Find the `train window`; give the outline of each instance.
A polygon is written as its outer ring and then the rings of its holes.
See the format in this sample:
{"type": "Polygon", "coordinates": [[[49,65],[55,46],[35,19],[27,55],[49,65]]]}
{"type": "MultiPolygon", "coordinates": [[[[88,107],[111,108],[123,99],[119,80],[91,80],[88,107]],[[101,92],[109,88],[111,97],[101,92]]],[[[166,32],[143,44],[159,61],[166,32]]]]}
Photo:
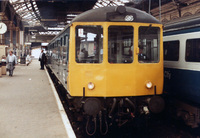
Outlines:
{"type": "Polygon", "coordinates": [[[66,43],[66,36],[64,36],[64,46],[66,43]]]}
{"type": "Polygon", "coordinates": [[[188,62],[200,62],[200,39],[188,39],[186,42],[186,51],[185,60],[188,62]]]}
{"type": "Polygon", "coordinates": [[[160,28],[156,27],[152,27],[151,25],[149,26],[143,26],[139,27],[139,37],[138,46],[139,46],[138,61],[141,63],[155,63],[159,62],[159,58],[160,44],[160,28]]]}
{"type": "Polygon", "coordinates": [[[54,44],[54,48],[57,47],[57,41],[55,41],[54,44]]]}
{"type": "Polygon", "coordinates": [[[66,36],[66,41],[67,39],[66,44],[66,65],[68,63],[69,55],[69,36],[66,36]]]}
{"type": "Polygon", "coordinates": [[[63,50],[63,54],[62,52],[63,60],[63,65],[69,64],[68,63],[69,52],[69,48],[70,34],[70,28],[68,28],[65,32],[65,34],[63,38],[63,42],[64,40],[63,45],[64,43],[63,50]]]}
{"type": "Polygon", "coordinates": [[[164,60],[169,61],[178,61],[179,59],[179,51],[180,43],[177,39],[176,41],[170,41],[164,42],[164,60]]]}
{"type": "Polygon", "coordinates": [[[89,26],[77,26],[76,29],[76,62],[79,63],[102,63],[103,59],[103,28],[100,26],[91,26],[87,25],[89,26]]]}
{"type": "Polygon", "coordinates": [[[108,62],[111,63],[132,63],[133,61],[133,34],[134,30],[132,26],[110,26],[108,29],[108,62]]]}
{"type": "Polygon", "coordinates": [[[57,45],[59,48],[60,44],[60,40],[57,40],[57,45]]]}
{"type": "Polygon", "coordinates": [[[61,45],[62,47],[63,45],[63,39],[62,37],[60,41],[61,45]]]}
{"type": "Polygon", "coordinates": [[[63,36],[62,40],[62,44],[64,47],[65,43],[65,36],[63,36]]]}

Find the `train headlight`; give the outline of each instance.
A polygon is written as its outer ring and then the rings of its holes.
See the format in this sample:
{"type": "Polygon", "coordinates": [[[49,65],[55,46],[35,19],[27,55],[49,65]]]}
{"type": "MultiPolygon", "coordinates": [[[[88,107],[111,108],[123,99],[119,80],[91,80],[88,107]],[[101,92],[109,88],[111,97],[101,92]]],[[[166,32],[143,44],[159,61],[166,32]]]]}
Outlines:
{"type": "Polygon", "coordinates": [[[153,85],[152,82],[148,81],[146,84],[146,87],[149,89],[151,89],[153,85]]]}
{"type": "Polygon", "coordinates": [[[88,89],[92,90],[92,88],[93,90],[95,86],[94,83],[90,82],[88,84],[88,89]]]}

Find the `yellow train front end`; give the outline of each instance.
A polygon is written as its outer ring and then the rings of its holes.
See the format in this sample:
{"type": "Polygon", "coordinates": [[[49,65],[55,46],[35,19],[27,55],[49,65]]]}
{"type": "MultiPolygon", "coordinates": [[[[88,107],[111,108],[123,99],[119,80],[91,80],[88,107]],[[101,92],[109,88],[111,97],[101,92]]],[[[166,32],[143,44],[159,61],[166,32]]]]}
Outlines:
{"type": "Polygon", "coordinates": [[[158,96],[163,93],[163,58],[162,25],[158,24],[136,23],[127,23],[121,22],[117,23],[113,22],[105,22],[87,23],[79,22],[71,24],[71,28],[70,53],[74,53],[69,58],[69,67],[68,90],[71,96],[83,96],[83,88],[85,88],[85,97],[115,97],[140,96],[155,95],[155,91],[158,96]],[[80,50],[84,50],[88,52],[88,56],[81,59],[81,54],[85,54],[80,50]],[[83,34],[89,35],[86,39],[83,34]],[[93,85],[92,89],[89,85],[93,85]],[[84,37],[78,37],[82,35],[84,37]],[[97,35],[100,38],[96,38],[97,35]],[[139,56],[143,54],[143,57],[139,56]],[[82,34],[77,34],[81,32],[82,34]]]}
{"type": "Polygon", "coordinates": [[[108,126],[108,120],[112,123],[114,119],[119,126],[123,125],[127,120],[131,120],[136,117],[142,114],[145,115],[152,113],[160,113],[164,108],[165,103],[161,96],[163,92],[163,42],[162,38],[163,32],[163,26],[154,17],[136,9],[121,6],[119,7],[108,7],[92,10],[81,15],[73,20],[69,27],[70,27],[69,56],[68,68],[67,85],[68,96],[75,110],[82,113],[81,115],[88,116],[86,126],[86,132],[90,135],[95,134],[88,132],[90,118],[96,124],[97,119],[98,117],[101,123],[104,119],[105,128],[105,132],[102,132],[102,122],[100,125],[100,131],[105,134],[108,126]]]}

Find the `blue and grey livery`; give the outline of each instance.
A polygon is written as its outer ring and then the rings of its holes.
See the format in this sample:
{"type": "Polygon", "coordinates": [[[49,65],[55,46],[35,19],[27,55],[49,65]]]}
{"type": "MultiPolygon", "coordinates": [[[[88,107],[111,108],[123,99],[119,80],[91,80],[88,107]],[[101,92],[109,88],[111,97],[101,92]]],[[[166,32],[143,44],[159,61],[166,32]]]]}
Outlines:
{"type": "Polygon", "coordinates": [[[164,91],[168,93],[171,96],[176,99],[176,103],[177,115],[183,118],[187,124],[193,127],[198,127],[200,123],[200,17],[188,17],[187,18],[176,21],[166,24],[164,31],[164,36],[163,40],[164,44],[164,77],[165,75],[164,84],[164,91]]]}

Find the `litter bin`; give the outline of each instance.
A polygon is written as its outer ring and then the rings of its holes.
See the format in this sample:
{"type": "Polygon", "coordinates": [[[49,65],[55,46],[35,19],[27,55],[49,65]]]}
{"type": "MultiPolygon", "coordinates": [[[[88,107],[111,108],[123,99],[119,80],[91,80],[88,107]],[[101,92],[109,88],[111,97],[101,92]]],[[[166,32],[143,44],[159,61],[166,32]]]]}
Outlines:
{"type": "Polygon", "coordinates": [[[2,77],[2,63],[0,61],[0,77],[2,77]]]}
{"type": "Polygon", "coordinates": [[[25,57],[21,57],[20,60],[20,64],[26,64],[26,58],[25,57]]]}
{"type": "Polygon", "coordinates": [[[6,61],[2,61],[1,64],[2,65],[1,70],[2,75],[6,75],[6,61]]]}

